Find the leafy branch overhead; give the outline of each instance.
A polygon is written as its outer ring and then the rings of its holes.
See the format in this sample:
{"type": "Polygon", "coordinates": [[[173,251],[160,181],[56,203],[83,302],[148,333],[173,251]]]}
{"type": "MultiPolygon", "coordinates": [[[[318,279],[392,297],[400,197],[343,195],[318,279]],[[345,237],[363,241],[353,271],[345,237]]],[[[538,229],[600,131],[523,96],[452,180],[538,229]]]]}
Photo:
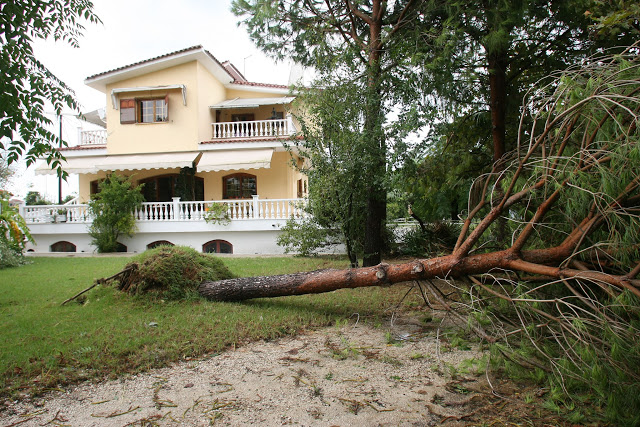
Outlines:
{"type": "Polygon", "coordinates": [[[56,150],[56,146],[67,145],[47,128],[53,123],[44,111],[53,107],[55,114],[59,115],[67,108],[80,115],[80,106],[76,100],[74,91],[56,76],[34,56],[32,44],[37,39],[52,39],[65,42],[76,48],[84,29],[83,22],[96,23],[102,22],[93,12],[93,5],[91,1],[85,0],[36,2],[20,0],[0,3],[0,74],[11,78],[0,78],[0,149],[6,150],[6,159],[10,164],[23,157],[29,166],[38,158],[44,157],[48,164],[62,176],[66,175],[59,165],[64,156],[56,150]]]}

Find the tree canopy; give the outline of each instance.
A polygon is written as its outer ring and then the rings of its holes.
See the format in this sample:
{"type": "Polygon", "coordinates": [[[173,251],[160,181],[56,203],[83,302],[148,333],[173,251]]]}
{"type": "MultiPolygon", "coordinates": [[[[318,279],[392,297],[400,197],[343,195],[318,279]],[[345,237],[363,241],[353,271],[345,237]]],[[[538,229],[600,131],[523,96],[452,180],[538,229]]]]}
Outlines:
{"type": "Polygon", "coordinates": [[[5,151],[5,157],[9,164],[23,157],[29,166],[38,158],[45,158],[48,164],[57,171],[59,175],[66,175],[59,165],[64,156],[55,147],[66,144],[47,129],[53,123],[45,114],[45,109],[52,108],[59,116],[66,107],[79,115],[80,109],[73,90],[51,72],[35,57],[32,45],[35,39],[45,39],[52,38],[77,47],[84,30],[83,22],[98,23],[99,19],[93,12],[93,3],[88,0],[55,0],[46,2],[27,0],[0,1],[0,73],[4,76],[0,81],[0,149],[5,151]]]}

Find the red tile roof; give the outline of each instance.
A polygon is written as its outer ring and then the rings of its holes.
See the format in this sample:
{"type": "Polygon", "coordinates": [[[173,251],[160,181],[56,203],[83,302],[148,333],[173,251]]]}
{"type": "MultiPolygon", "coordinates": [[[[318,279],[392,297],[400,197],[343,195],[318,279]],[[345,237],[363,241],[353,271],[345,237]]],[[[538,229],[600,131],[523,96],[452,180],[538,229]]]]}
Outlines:
{"type": "Polygon", "coordinates": [[[68,151],[87,150],[98,149],[102,149],[107,148],[105,144],[100,145],[96,144],[91,144],[93,145],[81,145],[69,147],[66,147],[58,148],[58,151],[68,151]]]}
{"type": "Polygon", "coordinates": [[[231,83],[233,84],[249,86],[266,87],[275,88],[286,89],[290,88],[286,85],[282,85],[265,83],[261,83],[244,81],[239,81],[235,80],[231,83]]]}
{"type": "Polygon", "coordinates": [[[223,68],[224,67],[228,74],[229,74],[234,78],[234,82],[238,81],[239,82],[245,82],[247,81],[243,74],[229,61],[228,60],[222,63],[223,68]]]}
{"type": "MultiPolygon", "coordinates": [[[[160,59],[167,58],[179,54],[185,53],[190,51],[194,51],[203,49],[203,45],[194,46],[179,50],[155,57],[127,65],[103,72],[90,76],[86,78],[88,80],[109,74],[115,72],[124,70],[160,59]]],[[[221,63],[212,55],[208,51],[204,50],[207,55],[224,69],[221,63]]]]}
{"type": "Polygon", "coordinates": [[[222,63],[215,58],[210,52],[204,49],[202,45],[194,46],[172,52],[113,69],[89,76],[85,80],[90,80],[107,75],[111,73],[122,71],[131,68],[158,60],[185,53],[192,51],[202,50],[228,74],[233,80],[232,84],[260,87],[287,89],[289,86],[274,84],[253,82],[249,82],[229,60],[222,63]]]}
{"type": "MultiPolygon", "coordinates": [[[[204,141],[201,141],[200,144],[208,144],[229,143],[244,142],[248,143],[270,141],[279,141],[288,140],[292,139],[292,137],[287,136],[272,136],[268,137],[255,137],[231,138],[227,138],[204,141]]],[[[304,138],[300,135],[293,137],[293,139],[303,139],[304,138]]]]}

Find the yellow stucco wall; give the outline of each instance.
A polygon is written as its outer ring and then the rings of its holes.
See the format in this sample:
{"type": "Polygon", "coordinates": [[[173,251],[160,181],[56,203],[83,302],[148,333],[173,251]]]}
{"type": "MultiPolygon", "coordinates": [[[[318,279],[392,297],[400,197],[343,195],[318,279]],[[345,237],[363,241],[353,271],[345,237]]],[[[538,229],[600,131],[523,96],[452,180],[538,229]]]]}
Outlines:
{"type": "Polygon", "coordinates": [[[198,81],[198,91],[197,95],[198,113],[198,140],[199,142],[211,139],[213,133],[212,124],[215,120],[215,112],[208,107],[226,99],[226,89],[205,67],[198,63],[197,73],[198,81]]]}
{"type": "Polygon", "coordinates": [[[291,167],[291,155],[287,152],[273,152],[270,168],[265,169],[236,170],[201,173],[196,174],[204,178],[205,194],[205,200],[221,200],[223,197],[223,177],[237,173],[247,173],[256,176],[257,182],[257,191],[260,198],[276,199],[283,198],[297,198],[297,180],[303,177],[301,173],[291,167]]]}
{"type": "MultiPolygon", "coordinates": [[[[248,173],[256,176],[258,194],[260,198],[275,199],[297,198],[297,183],[298,179],[306,180],[307,178],[291,166],[291,155],[287,152],[273,152],[270,168],[197,173],[196,176],[204,178],[205,200],[223,200],[223,177],[229,175],[237,173],[248,173]]],[[[117,171],[119,175],[131,176],[134,183],[138,184],[141,180],[152,177],[180,173],[180,169],[175,169],[128,171],[117,171]]],[[[90,199],[90,183],[96,180],[106,178],[106,171],[98,174],[88,174],[80,175],[79,184],[79,196],[82,203],[90,199]]]]}
{"type": "Polygon", "coordinates": [[[198,143],[210,136],[210,117],[202,117],[210,115],[207,105],[224,100],[225,94],[224,86],[214,78],[196,61],[195,61],[118,82],[107,86],[108,105],[107,106],[108,154],[187,151],[198,149],[198,143]],[[120,124],[119,100],[131,98],[162,98],[169,95],[169,121],[161,123],[148,123],[120,124]],[[110,96],[112,89],[172,85],[181,84],[186,86],[186,106],[184,105],[181,90],[126,92],[117,95],[118,109],[113,108],[110,96]]]}

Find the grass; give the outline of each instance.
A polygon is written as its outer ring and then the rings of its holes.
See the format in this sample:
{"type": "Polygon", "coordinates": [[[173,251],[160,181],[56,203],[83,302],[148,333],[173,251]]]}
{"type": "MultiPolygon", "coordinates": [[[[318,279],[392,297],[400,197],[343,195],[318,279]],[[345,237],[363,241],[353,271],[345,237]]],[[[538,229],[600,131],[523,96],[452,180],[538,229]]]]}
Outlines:
{"type": "MultiPolygon", "coordinates": [[[[115,377],[166,365],[173,362],[215,353],[253,340],[274,338],[311,328],[346,320],[354,313],[377,322],[401,299],[402,291],[391,288],[346,289],[325,294],[255,300],[241,303],[220,303],[198,300],[175,302],[152,301],[123,294],[110,287],[98,287],[88,293],[84,304],[73,302],[61,307],[61,302],[88,286],[97,278],[110,276],[121,269],[129,258],[34,258],[32,264],[0,271],[0,396],[11,397],[40,392],[85,379],[115,377]]],[[[345,268],[348,261],[338,258],[284,258],[224,258],[225,262],[234,273],[240,276],[277,274],[325,268],[345,268]]]]}

